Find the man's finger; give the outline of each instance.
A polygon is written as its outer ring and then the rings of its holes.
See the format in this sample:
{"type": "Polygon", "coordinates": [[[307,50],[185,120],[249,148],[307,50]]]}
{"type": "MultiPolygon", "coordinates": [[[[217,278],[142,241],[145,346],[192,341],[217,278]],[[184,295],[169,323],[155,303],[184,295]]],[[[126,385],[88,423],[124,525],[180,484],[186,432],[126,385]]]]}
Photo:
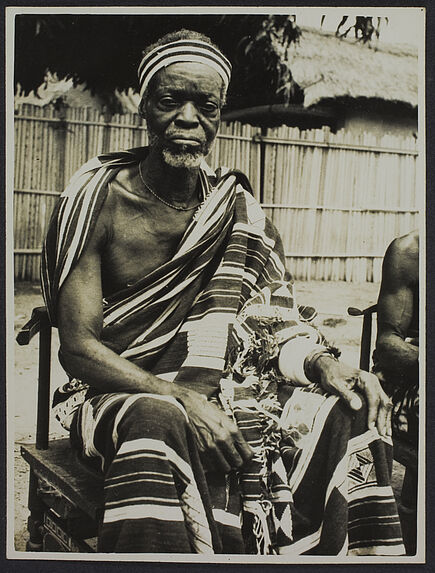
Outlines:
{"type": "Polygon", "coordinates": [[[229,465],[234,469],[239,468],[243,465],[244,461],[236,449],[235,445],[227,441],[220,441],[217,445],[217,450],[221,452],[221,453],[225,458],[229,465]]]}
{"type": "Polygon", "coordinates": [[[219,448],[215,447],[206,451],[201,454],[201,458],[205,469],[209,472],[216,472],[221,473],[228,474],[232,469],[230,465],[227,461],[224,455],[220,452],[219,448]]]}
{"type": "Polygon", "coordinates": [[[377,428],[378,416],[378,402],[369,399],[367,400],[368,404],[368,428],[373,430],[376,426],[377,428]]]}
{"type": "Polygon", "coordinates": [[[244,462],[249,461],[253,457],[254,453],[253,449],[249,445],[244,438],[239,430],[234,437],[234,444],[238,451],[244,462]]]}
{"type": "Polygon", "coordinates": [[[387,426],[387,411],[383,404],[381,402],[380,404],[377,419],[376,425],[379,433],[382,436],[386,436],[387,426]]]}
{"type": "MultiPolygon", "coordinates": [[[[360,376],[361,384],[365,393],[366,398],[368,407],[368,428],[373,429],[377,427],[378,417],[380,402],[380,398],[379,393],[374,390],[373,385],[373,376],[372,374],[361,371],[360,376]]],[[[377,378],[376,380],[377,384],[379,384],[377,378]]]]}
{"type": "Polygon", "coordinates": [[[192,422],[191,427],[192,431],[198,451],[201,453],[203,453],[207,451],[209,447],[209,443],[207,439],[206,440],[207,435],[200,431],[200,429],[193,423],[192,422]]]}
{"type": "Polygon", "coordinates": [[[392,433],[391,423],[392,409],[392,402],[387,399],[381,402],[381,406],[380,410],[382,411],[384,419],[384,426],[382,434],[385,436],[391,437],[392,433]]]}
{"type": "Polygon", "coordinates": [[[362,402],[360,396],[358,396],[358,394],[354,392],[352,392],[353,395],[350,402],[350,406],[352,409],[357,411],[358,410],[362,407],[362,402]]]}
{"type": "Polygon", "coordinates": [[[362,405],[361,399],[355,391],[351,389],[343,382],[340,381],[329,385],[330,391],[344,400],[351,409],[355,410],[359,410],[362,405]]]}

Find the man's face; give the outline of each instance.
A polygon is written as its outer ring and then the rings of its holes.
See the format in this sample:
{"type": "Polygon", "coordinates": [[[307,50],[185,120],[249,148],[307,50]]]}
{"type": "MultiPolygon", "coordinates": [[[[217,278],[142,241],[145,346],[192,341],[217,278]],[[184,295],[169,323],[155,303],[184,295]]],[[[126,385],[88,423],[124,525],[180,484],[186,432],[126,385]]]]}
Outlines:
{"type": "Polygon", "coordinates": [[[165,162],[174,167],[197,167],[209,151],[217,133],[220,122],[220,112],[222,104],[222,80],[219,74],[209,66],[199,63],[176,63],[161,70],[157,73],[142,110],[145,115],[151,147],[160,152],[165,162]]]}

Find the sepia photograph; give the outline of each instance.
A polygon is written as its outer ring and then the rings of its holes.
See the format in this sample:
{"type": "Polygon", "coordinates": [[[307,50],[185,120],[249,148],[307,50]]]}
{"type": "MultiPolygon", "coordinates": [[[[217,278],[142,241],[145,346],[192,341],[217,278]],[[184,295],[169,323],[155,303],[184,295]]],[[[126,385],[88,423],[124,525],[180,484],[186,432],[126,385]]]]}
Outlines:
{"type": "Polygon", "coordinates": [[[177,7],[6,7],[6,43],[7,507],[7,558],[22,560],[299,564],[424,563],[426,554],[425,473],[425,136],[425,9],[416,7],[235,7],[206,5],[177,7]]]}

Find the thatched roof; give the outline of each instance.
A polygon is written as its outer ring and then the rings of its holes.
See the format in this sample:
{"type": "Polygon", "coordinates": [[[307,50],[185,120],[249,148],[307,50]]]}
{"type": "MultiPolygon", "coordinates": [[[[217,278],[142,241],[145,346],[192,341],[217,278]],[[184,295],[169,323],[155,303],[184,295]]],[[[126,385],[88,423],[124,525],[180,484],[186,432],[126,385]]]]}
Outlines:
{"type": "Polygon", "coordinates": [[[291,47],[289,62],[294,79],[304,90],[305,97],[304,104],[307,107],[326,99],[349,98],[378,98],[384,100],[407,103],[415,108],[418,103],[418,70],[417,49],[409,46],[378,44],[377,50],[352,39],[339,39],[332,34],[313,29],[303,28],[299,44],[291,47]]]}

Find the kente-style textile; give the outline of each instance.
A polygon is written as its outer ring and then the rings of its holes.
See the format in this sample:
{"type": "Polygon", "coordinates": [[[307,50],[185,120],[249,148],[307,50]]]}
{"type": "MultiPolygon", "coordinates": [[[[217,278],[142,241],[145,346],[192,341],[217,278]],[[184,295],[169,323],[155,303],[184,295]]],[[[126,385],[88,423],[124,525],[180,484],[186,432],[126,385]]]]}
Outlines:
{"type": "MultiPolygon", "coordinates": [[[[281,331],[291,329],[288,305],[293,306],[291,291],[286,297],[284,285],[276,289],[271,284],[272,296],[255,296],[245,305],[235,326],[237,332],[250,331],[239,352],[230,377],[221,381],[222,391],[240,428],[244,428],[246,417],[257,420],[257,455],[244,469],[240,479],[245,507],[254,518],[254,529],[264,503],[264,490],[269,491],[267,518],[274,524],[268,529],[275,534],[270,538],[259,536],[260,540],[279,554],[344,555],[394,555],[403,552],[397,509],[390,485],[392,460],[391,441],[381,439],[376,431],[367,431],[367,412],[365,407],[353,415],[337,397],[326,395],[316,383],[300,388],[283,379],[276,368],[277,343],[281,331]],[[252,497],[248,498],[243,488],[246,474],[250,493],[252,497]],[[259,484],[252,480],[252,475],[264,477],[259,484]]],[[[253,438],[245,434],[249,442],[253,438]]]]}
{"type": "MultiPolygon", "coordinates": [[[[100,551],[153,552],[332,554],[403,554],[400,526],[389,480],[392,467],[391,444],[366,429],[366,412],[352,413],[335,397],[325,395],[315,384],[300,389],[279,377],[275,367],[281,334],[322,338],[312,327],[302,322],[294,299],[292,284],[285,282],[284,256],[279,236],[248,191],[248,182],[241,174],[222,170],[213,175],[204,165],[201,174],[205,200],[186,232],[173,259],[128,288],[104,301],[103,342],[122,356],[165,379],[193,388],[224,409],[236,422],[256,454],[240,473],[205,472],[183,406],[171,397],[142,394],[107,394],[94,396],[92,390],[75,383],[70,395],[84,394],[76,402],[70,437],[84,456],[97,462],[105,475],[105,511],[99,542],[100,551]]],[[[56,302],[59,289],[86,245],[107,192],[107,182],[124,166],[143,158],[143,149],[95,159],[77,175],[62,197],[51,223],[43,258],[44,291],[52,322],[56,324],[56,302]]]]}

